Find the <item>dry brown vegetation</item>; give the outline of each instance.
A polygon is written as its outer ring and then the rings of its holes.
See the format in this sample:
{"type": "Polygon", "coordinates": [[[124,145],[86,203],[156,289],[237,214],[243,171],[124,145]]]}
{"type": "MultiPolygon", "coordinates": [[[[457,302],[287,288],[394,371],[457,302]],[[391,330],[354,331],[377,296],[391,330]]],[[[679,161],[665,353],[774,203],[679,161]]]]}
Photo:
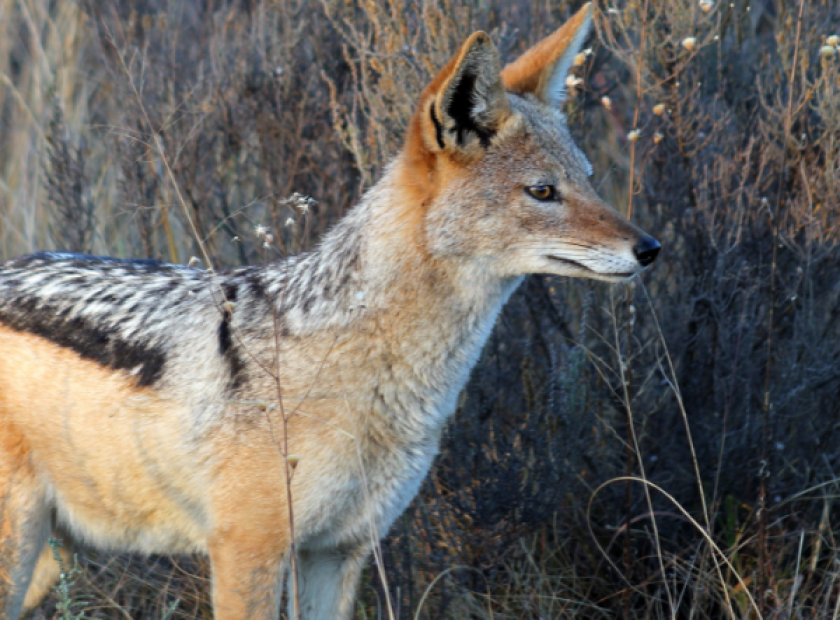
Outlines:
{"type": "MultiPolygon", "coordinates": [[[[598,3],[597,29],[566,110],[578,141],[593,162],[601,194],[664,242],[661,258],[640,282],[623,287],[539,277],[529,279],[505,311],[446,436],[443,453],[416,502],[395,525],[383,548],[388,597],[375,569],[365,579],[358,617],[383,618],[390,603],[397,618],[839,618],[840,612],[840,523],[834,503],[840,484],[840,204],[840,56],[830,35],[840,32],[840,6],[833,0],[620,0],[598,3]]],[[[561,23],[581,2],[532,0],[321,0],[176,0],[0,0],[0,258],[50,248],[186,262],[199,251],[188,213],[216,266],[261,261],[306,248],[359,197],[398,148],[416,95],[470,31],[485,29],[508,60],[561,23]],[[288,198],[297,191],[319,201],[306,215],[288,198]],[[275,239],[267,249],[254,232],[267,225],[275,239]]],[[[210,618],[205,566],[200,559],[88,555],[69,592],[86,598],[73,608],[92,618],[161,618],[177,598],[176,618],[210,618]]],[[[54,596],[37,614],[62,618],[54,596]]]]}

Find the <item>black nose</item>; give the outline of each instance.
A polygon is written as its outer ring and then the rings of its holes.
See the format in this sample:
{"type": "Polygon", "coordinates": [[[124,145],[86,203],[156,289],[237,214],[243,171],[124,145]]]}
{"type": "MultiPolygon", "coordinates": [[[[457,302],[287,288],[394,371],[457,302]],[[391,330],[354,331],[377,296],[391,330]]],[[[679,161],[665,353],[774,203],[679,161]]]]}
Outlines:
{"type": "Polygon", "coordinates": [[[648,236],[644,236],[633,249],[634,254],[640,264],[645,267],[651,264],[656,258],[661,248],[660,244],[655,238],[648,236]]]}

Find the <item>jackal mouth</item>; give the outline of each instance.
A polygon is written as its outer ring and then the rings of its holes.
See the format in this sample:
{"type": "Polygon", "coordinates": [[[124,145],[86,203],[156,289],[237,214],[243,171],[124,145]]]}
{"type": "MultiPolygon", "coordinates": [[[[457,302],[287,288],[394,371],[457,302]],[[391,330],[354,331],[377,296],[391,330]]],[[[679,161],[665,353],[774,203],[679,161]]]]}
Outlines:
{"type": "Polygon", "coordinates": [[[556,262],[562,263],[576,268],[588,273],[598,276],[604,277],[625,278],[629,278],[637,274],[634,272],[615,272],[609,273],[596,271],[576,261],[552,255],[546,255],[546,257],[556,262]]]}

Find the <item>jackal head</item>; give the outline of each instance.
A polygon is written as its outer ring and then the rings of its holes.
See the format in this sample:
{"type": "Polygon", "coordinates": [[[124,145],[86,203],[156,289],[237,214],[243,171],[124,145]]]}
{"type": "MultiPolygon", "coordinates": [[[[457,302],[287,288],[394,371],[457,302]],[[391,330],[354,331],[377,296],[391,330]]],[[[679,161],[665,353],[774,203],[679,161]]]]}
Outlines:
{"type": "Polygon", "coordinates": [[[593,168],[571,139],[560,105],[565,97],[568,72],[588,32],[592,16],[592,5],[586,5],[566,24],[502,70],[497,50],[485,32],[474,33],[423,93],[413,118],[401,163],[400,181],[424,207],[423,223],[425,243],[431,256],[479,261],[502,277],[541,273],[619,281],[636,275],[655,260],[661,245],[597,197],[589,180],[593,168]]]}

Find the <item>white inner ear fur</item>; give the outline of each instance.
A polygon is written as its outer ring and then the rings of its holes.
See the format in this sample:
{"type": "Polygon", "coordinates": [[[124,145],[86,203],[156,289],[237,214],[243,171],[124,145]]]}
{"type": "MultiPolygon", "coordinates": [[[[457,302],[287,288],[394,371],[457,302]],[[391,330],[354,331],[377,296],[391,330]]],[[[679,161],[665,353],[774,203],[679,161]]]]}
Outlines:
{"type": "Polygon", "coordinates": [[[576,31],[566,50],[555,62],[550,74],[546,96],[551,107],[559,107],[566,97],[566,80],[575,57],[579,53],[591,27],[592,17],[591,9],[585,20],[576,31]]]}

